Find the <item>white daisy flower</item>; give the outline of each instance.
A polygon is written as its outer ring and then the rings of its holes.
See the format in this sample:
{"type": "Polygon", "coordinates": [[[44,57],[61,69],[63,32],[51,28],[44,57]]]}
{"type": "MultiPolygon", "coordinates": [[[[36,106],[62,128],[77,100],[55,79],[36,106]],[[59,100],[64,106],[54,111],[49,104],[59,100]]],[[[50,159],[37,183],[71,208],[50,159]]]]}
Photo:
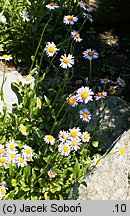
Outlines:
{"type": "Polygon", "coordinates": [[[68,16],[64,16],[63,23],[65,23],[67,26],[67,24],[70,25],[68,24],[72,25],[79,20],[78,19],[78,18],[73,15],[66,15],[68,16]]]}
{"type": "Polygon", "coordinates": [[[45,6],[50,10],[55,10],[56,8],[60,8],[59,7],[55,2],[51,2],[47,5],[45,6]]]}
{"type": "Polygon", "coordinates": [[[72,66],[73,64],[74,66],[74,58],[70,53],[67,57],[66,54],[65,54],[63,55],[62,55],[60,59],[61,63],[60,66],[65,69],[67,69],[67,67],[71,68],[72,66]]]}
{"type": "Polygon", "coordinates": [[[27,158],[23,157],[25,156],[23,155],[18,154],[16,160],[16,164],[17,162],[18,167],[25,167],[23,166],[27,165],[27,158]]]}
{"type": "Polygon", "coordinates": [[[104,92],[99,92],[95,95],[97,96],[93,96],[95,97],[95,100],[100,100],[98,99],[105,98],[107,96],[107,92],[102,91],[104,92]]]}
{"type": "Polygon", "coordinates": [[[3,14],[3,10],[0,14],[0,23],[5,23],[6,22],[6,18],[3,14]]]}
{"type": "Polygon", "coordinates": [[[75,139],[81,136],[80,128],[79,127],[75,128],[75,127],[71,129],[69,129],[70,133],[70,138],[74,138],[75,139]]]}
{"type": "Polygon", "coordinates": [[[104,79],[100,79],[100,81],[102,84],[106,84],[112,81],[107,78],[102,78],[104,79]]]}
{"type": "Polygon", "coordinates": [[[87,9],[88,12],[92,12],[92,9],[89,4],[90,3],[84,2],[81,1],[80,6],[82,8],[86,11],[87,9]]]}
{"type": "Polygon", "coordinates": [[[26,158],[28,159],[33,157],[33,152],[32,148],[28,146],[25,144],[23,147],[22,151],[22,155],[26,158]]]}
{"type": "Polygon", "coordinates": [[[15,140],[10,140],[10,141],[6,143],[6,150],[9,151],[15,151],[16,150],[16,146],[19,146],[13,141],[15,140]]]}
{"type": "Polygon", "coordinates": [[[7,188],[3,185],[1,186],[0,187],[0,201],[6,194],[7,188]]]}
{"type": "Polygon", "coordinates": [[[22,11],[21,14],[20,14],[24,22],[29,22],[30,21],[29,17],[29,13],[25,11],[22,11]]]}
{"type": "Polygon", "coordinates": [[[124,80],[119,77],[118,77],[116,82],[119,86],[124,87],[126,86],[126,84],[124,80]]]}
{"type": "Polygon", "coordinates": [[[87,50],[83,52],[83,56],[86,60],[87,59],[91,61],[93,59],[94,59],[98,58],[99,54],[94,50],[88,49],[87,50]]]}
{"type": "Polygon", "coordinates": [[[55,170],[51,169],[48,171],[48,176],[51,178],[55,178],[56,174],[55,170]]]}
{"type": "Polygon", "coordinates": [[[13,59],[11,56],[12,55],[8,55],[6,54],[2,56],[0,56],[1,61],[2,60],[4,60],[9,61],[13,59]]]}
{"type": "Polygon", "coordinates": [[[16,150],[14,151],[8,151],[6,154],[7,159],[8,163],[13,162],[11,163],[16,163],[18,151],[16,150]]]}
{"type": "Polygon", "coordinates": [[[83,18],[88,19],[91,24],[93,22],[92,15],[88,13],[89,14],[83,13],[83,18]]]}
{"type": "Polygon", "coordinates": [[[22,124],[19,125],[19,130],[22,134],[26,136],[27,134],[27,127],[22,124]]]}
{"type": "Polygon", "coordinates": [[[68,156],[69,155],[71,151],[71,147],[69,143],[61,143],[58,147],[58,151],[60,152],[62,156],[68,156]]]}
{"type": "Polygon", "coordinates": [[[80,34],[76,31],[72,31],[74,32],[71,32],[71,37],[77,42],[81,42],[83,39],[80,38],[80,34]]]}
{"type": "Polygon", "coordinates": [[[42,102],[40,98],[38,96],[36,99],[36,107],[40,109],[41,109],[42,105],[42,102]]]}
{"type": "Polygon", "coordinates": [[[51,135],[45,135],[44,140],[47,144],[49,144],[54,145],[55,143],[55,138],[51,135]]]}
{"type": "Polygon", "coordinates": [[[63,130],[64,131],[59,131],[58,137],[61,142],[65,142],[67,139],[69,135],[69,133],[68,132],[63,130]]]}
{"type": "Polygon", "coordinates": [[[87,108],[83,108],[83,109],[79,111],[80,117],[83,121],[89,122],[91,120],[91,116],[90,112],[87,108]]]}
{"type": "Polygon", "coordinates": [[[81,137],[83,142],[89,142],[90,138],[91,138],[89,133],[86,131],[84,132],[83,132],[81,137]]]}
{"type": "Polygon", "coordinates": [[[21,81],[23,86],[24,85],[26,84],[27,85],[33,84],[35,80],[35,78],[34,77],[30,75],[25,75],[27,76],[23,76],[21,81]]]}
{"type": "Polygon", "coordinates": [[[59,49],[57,49],[55,44],[53,43],[55,42],[48,42],[46,45],[46,47],[44,49],[46,53],[47,56],[49,57],[53,57],[54,55],[59,49]]]}
{"type": "Polygon", "coordinates": [[[71,139],[69,143],[70,143],[72,150],[76,151],[81,148],[80,147],[82,144],[81,139],[78,137],[75,139],[71,139]]]}
{"type": "Polygon", "coordinates": [[[76,94],[77,100],[77,101],[82,102],[86,103],[85,104],[89,102],[90,101],[92,101],[92,95],[94,95],[94,94],[91,89],[88,88],[90,87],[82,87],[78,89],[77,92],[77,96],[76,94]]]}
{"type": "Polygon", "coordinates": [[[100,167],[100,166],[104,165],[101,163],[101,158],[102,160],[101,155],[97,154],[95,156],[94,154],[92,165],[91,163],[91,167],[96,166],[100,167]]]}
{"type": "Polygon", "coordinates": [[[3,156],[5,152],[4,145],[0,144],[0,157],[2,157],[3,156]]]}
{"type": "Polygon", "coordinates": [[[4,157],[0,157],[0,168],[2,166],[6,168],[7,166],[7,157],[3,156],[4,157]]]}
{"type": "Polygon", "coordinates": [[[69,97],[67,97],[67,102],[70,106],[74,107],[78,105],[78,102],[76,100],[76,96],[74,95],[69,95],[69,97]]]}

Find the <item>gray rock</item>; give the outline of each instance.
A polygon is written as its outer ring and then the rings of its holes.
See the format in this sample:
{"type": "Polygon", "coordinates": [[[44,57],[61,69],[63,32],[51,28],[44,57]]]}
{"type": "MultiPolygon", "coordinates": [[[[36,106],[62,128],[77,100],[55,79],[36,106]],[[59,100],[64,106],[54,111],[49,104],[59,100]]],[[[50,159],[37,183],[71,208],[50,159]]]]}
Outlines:
{"type": "Polygon", "coordinates": [[[129,182],[130,172],[130,130],[129,130],[125,132],[124,132],[120,139],[117,141],[114,147],[111,151],[112,154],[107,156],[102,159],[101,160],[100,164],[97,164],[97,169],[93,172],[85,177],[86,182],[87,184],[87,188],[83,186],[79,186],[79,195],[78,199],[81,200],[130,200],[130,186],[129,182]],[[124,154],[120,154],[119,148],[125,149],[125,153],[124,154]]]}
{"type": "Polygon", "coordinates": [[[99,140],[99,146],[103,149],[104,153],[108,148],[110,148],[112,144],[124,131],[129,129],[130,127],[130,104],[120,98],[116,96],[107,96],[103,101],[104,104],[101,103],[101,100],[97,101],[97,105],[95,105],[95,102],[92,102],[90,106],[91,106],[90,109],[92,108],[94,112],[93,113],[92,118],[89,124],[90,127],[92,128],[96,127],[97,124],[96,139],[99,140]]]}
{"type": "MultiPolygon", "coordinates": [[[[12,112],[12,104],[16,103],[17,105],[18,103],[18,99],[14,91],[12,90],[11,85],[12,82],[17,82],[17,80],[21,79],[22,76],[17,72],[19,71],[11,71],[13,72],[9,72],[5,73],[5,78],[6,80],[3,86],[4,100],[4,102],[3,102],[0,97],[0,112],[4,111],[3,110],[3,106],[4,104],[5,103],[9,112],[12,112]]],[[[3,82],[3,78],[4,74],[3,71],[0,70],[0,90],[3,82]]]]}

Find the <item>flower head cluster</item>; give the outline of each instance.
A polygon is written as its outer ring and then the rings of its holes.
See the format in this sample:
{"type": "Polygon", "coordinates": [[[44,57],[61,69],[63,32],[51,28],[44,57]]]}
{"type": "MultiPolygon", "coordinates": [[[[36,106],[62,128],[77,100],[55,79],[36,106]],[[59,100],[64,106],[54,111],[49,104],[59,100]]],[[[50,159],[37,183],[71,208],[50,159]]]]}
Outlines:
{"type": "Polygon", "coordinates": [[[100,79],[101,84],[104,84],[105,85],[111,82],[112,81],[108,79],[110,78],[105,77],[107,78],[100,79]]]}
{"type": "Polygon", "coordinates": [[[92,7],[90,6],[88,2],[85,2],[81,1],[80,3],[80,7],[84,10],[90,12],[92,11],[92,7]]]}
{"type": "Polygon", "coordinates": [[[1,144],[0,145],[0,166],[5,167],[3,168],[7,168],[8,167],[8,163],[11,163],[19,165],[17,166],[20,167],[24,167],[27,163],[28,160],[32,159],[33,155],[33,151],[31,147],[30,147],[25,144],[22,149],[18,149],[18,144],[16,144],[14,140],[9,140],[11,141],[7,142],[5,146],[1,144]]]}
{"type": "Polygon", "coordinates": [[[65,25],[74,25],[74,23],[78,21],[78,18],[73,15],[66,15],[68,16],[64,16],[63,23],[65,23],[65,25]]]}
{"type": "Polygon", "coordinates": [[[22,80],[22,84],[23,86],[26,85],[34,84],[35,78],[29,74],[30,75],[23,76],[21,82],[22,80]]]}
{"type": "Polygon", "coordinates": [[[29,17],[29,13],[25,11],[22,11],[21,14],[20,14],[24,22],[29,22],[30,21],[29,17]]]}
{"type": "Polygon", "coordinates": [[[6,183],[4,181],[0,183],[0,201],[6,194],[6,192],[8,188],[6,187],[6,183]]]}
{"type": "Polygon", "coordinates": [[[51,169],[48,171],[48,175],[50,179],[55,178],[56,174],[55,170],[51,169]]]}
{"type": "Polygon", "coordinates": [[[19,126],[19,130],[25,137],[27,134],[27,127],[25,125],[21,124],[19,126]]]}
{"type": "Polygon", "coordinates": [[[60,143],[58,147],[58,151],[60,152],[62,156],[68,156],[71,152],[72,150],[77,151],[78,151],[83,143],[85,143],[89,142],[90,138],[90,134],[88,132],[84,132],[82,133],[79,127],[75,128],[75,127],[71,129],[68,130],[70,131],[59,131],[58,137],[60,142],[60,143]]]}
{"type": "Polygon", "coordinates": [[[94,59],[98,58],[99,54],[94,50],[88,49],[87,50],[83,52],[83,56],[84,58],[89,60],[90,61],[94,59]]]}
{"type": "Polygon", "coordinates": [[[83,13],[83,18],[87,19],[91,24],[93,21],[92,15],[89,13],[83,13]]]}
{"type": "Polygon", "coordinates": [[[99,92],[94,96],[95,98],[95,100],[99,100],[101,98],[105,98],[107,96],[107,92],[102,91],[104,92],[99,92]]]}
{"type": "Polygon", "coordinates": [[[126,86],[125,80],[120,78],[121,77],[118,77],[116,82],[119,86],[124,87],[126,86]]]}
{"type": "Polygon", "coordinates": [[[3,14],[3,10],[0,14],[0,23],[5,23],[6,22],[6,18],[3,14]]]}
{"type": "Polygon", "coordinates": [[[54,10],[60,7],[54,2],[50,2],[50,3],[46,5],[46,8],[50,10],[54,10]]]}
{"type": "Polygon", "coordinates": [[[11,55],[4,54],[3,56],[0,56],[0,59],[3,60],[8,61],[12,60],[12,59],[11,55]]]}
{"type": "Polygon", "coordinates": [[[83,39],[80,38],[80,34],[76,31],[72,31],[74,32],[71,32],[71,37],[77,42],[81,42],[83,39]]]}
{"type": "Polygon", "coordinates": [[[47,144],[49,144],[54,145],[55,143],[55,138],[51,135],[45,135],[44,140],[47,144]]]}
{"type": "Polygon", "coordinates": [[[61,61],[60,66],[65,69],[69,68],[67,67],[71,68],[72,66],[73,64],[74,66],[74,58],[70,53],[68,56],[65,54],[61,56],[60,61],[61,61]]]}
{"type": "Polygon", "coordinates": [[[45,50],[47,56],[49,57],[53,57],[54,55],[59,49],[57,49],[55,44],[53,42],[49,42],[45,45],[47,46],[43,49],[45,50]]]}

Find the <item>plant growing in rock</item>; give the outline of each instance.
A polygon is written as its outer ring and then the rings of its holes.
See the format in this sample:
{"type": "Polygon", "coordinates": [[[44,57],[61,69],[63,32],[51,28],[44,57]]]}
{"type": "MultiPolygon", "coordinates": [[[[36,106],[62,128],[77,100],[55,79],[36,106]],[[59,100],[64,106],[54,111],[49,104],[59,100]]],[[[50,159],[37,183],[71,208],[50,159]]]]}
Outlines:
{"type": "MultiPolygon", "coordinates": [[[[38,42],[35,53],[31,56],[32,62],[28,75],[22,77],[19,81],[13,84],[17,93],[19,101],[19,105],[13,105],[12,112],[8,112],[6,105],[4,103],[2,112],[0,115],[1,120],[0,125],[0,199],[67,199],[71,193],[72,188],[76,182],[85,184],[84,177],[87,171],[93,162],[95,154],[98,153],[98,142],[95,138],[95,128],[89,128],[87,124],[92,118],[92,110],[87,109],[88,104],[95,99],[102,100],[106,96],[106,92],[100,92],[95,95],[90,86],[82,86],[78,89],[74,89],[71,93],[67,91],[70,81],[74,75],[75,55],[76,43],[82,42],[80,35],[81,30],[87,19],[84,20],[79,30],[75,30],[80,17],[85,9],[81,7],[80,13],[76,16],[72,12],[77,1],[56,2],[39,2],[35,1],[36,6],[44,5],[45,15],[44,19],[39,16],[35,19],[35,10],[30,11],[32,6],[31,1],[25,1],[26,3],[19,1],[17,11],[13,15],[11,10],[7,13],[10,3],[8,0],[4,6],[2,1],[3,10],[7,16],[7,24],[4,16],[3,18],[4,30],[6,33],[11,28],[17,30],[15,35],[20,35],[18,28],[28,34],[30,41],[31,37],[30,28],[34,30],[35,38],[38,42]],[[59,18],[57,11],[62,7],[62,2],[64,11],[69,7],[71,10],[62,17],[61,22],[67,32],[63,40],[59,37],[54,43],[54,36],[50,40],[46,41],[49,34],[54,32],[57,26],[55,24],[52,31],[52,24],[55,16],[57,25],[59,18]],[[21,26],[15,23],[16,17],[20,20],[21,26]],[[41,67],[44,60],[45,66],[41,72],[41,67]],[[42,20],[46,19],[46,23],[42,25],[42,20]],[[41,29],[37,32],[39,24],[41,29]],[[13,25],[8,27],[9,23],[13,25]]],[[[98,52],[90,50],[85,51],[84,56],[91,60],[98,57],[98,52]]],[[[13,47],[12,42],[7,41],[6,47],[3,39],[3,43],[6,48],[13,47]]],[[[2,55],[1,59],[8,60],[9,55],[2,55]]],[[[89,81],[91,82],[92,68],[90,62],[90,77],[89,81]]],[[[28,41],[24,37],[24,44],[28,41]]],[[[13,1],[13,7],[15,7],[15,1],[13,1]]],[[[18,40],[21,41],[21,35],[18,40]]]]}

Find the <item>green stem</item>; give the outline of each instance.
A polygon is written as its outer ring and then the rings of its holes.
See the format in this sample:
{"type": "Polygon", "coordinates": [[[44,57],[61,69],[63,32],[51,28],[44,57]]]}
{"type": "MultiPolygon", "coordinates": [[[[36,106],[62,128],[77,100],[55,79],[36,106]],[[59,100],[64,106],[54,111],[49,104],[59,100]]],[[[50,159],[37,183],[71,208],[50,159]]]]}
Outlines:
{"type": "Polygon", "coordinates": [[[35,53],[34,58],[32,62],[32,64],[30,68],[30,72],[32,70],[34,63],[36,59],[37,54],[39,50],[40,46],[41,45],[44,33],[48,25],[52,18],[51,19],[52,16],[52,12],[48,21],[44,27],[42,32],[40,40],[35,53]]]}
{"type": "Polygon", "coordinates": [[[92,63],[90,59],[90,68],[89,81],[90,86],[91,84],[92,72],[92,63]]]}

